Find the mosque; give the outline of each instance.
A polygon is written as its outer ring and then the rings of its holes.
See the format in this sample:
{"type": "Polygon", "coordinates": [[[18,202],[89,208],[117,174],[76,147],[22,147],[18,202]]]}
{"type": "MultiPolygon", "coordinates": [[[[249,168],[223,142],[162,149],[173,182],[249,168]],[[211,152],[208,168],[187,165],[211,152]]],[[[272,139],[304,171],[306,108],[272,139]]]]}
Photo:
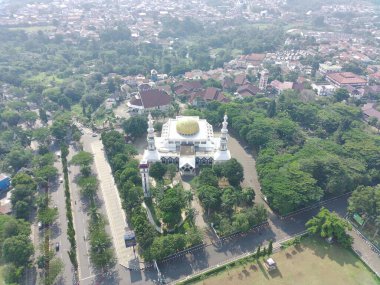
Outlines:
{"type": "Polygon", "coordinates": [[[155,137],[152,117],[149,113],[148,120],[148,132],[147,137],[148,147],[145,151],[139,167],[142,178],[142,183],[145,197],[150,197],[149,186],[149,164],[160,161],[165,164],[175,164],[182,175],[195,175],[197,169],[203,165],[208,165],[229,160],[231,156],[227,146],[228,136],[228,128],[227,115],[224,116],[221,133],[220,137],[214,137],[213,128],[205,119],[201,119],[197,116],[178,116],[174,119],[170,119],[162,126],[161,137],[155,137]]]}

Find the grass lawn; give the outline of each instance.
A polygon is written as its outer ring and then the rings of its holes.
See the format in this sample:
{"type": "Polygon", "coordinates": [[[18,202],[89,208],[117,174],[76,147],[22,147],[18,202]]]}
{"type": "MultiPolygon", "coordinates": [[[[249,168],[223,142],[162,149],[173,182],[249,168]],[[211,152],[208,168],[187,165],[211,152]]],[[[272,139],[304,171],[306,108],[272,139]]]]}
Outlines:
{"type": "Polygon", "coordinates": [[[5,285],[4,278],[3,274],[4,266],[0,266],[0,285],[5,285]]]}
{"type": "Polygon", "coordinates": [[[252,284],[261,285],[295,285],[299,284],[306,285],[365,285],[379,285],[380,281],[351,251],[343,249],[335,245],[329,245],[323,241],[310,238],[305,238],[300,245],[295,247],[293,246],[274,254],[273,257],[278,266],[278,269],[270,273],[266,271],[262,261],[258,263],[249,263],[244,266],[235,267],[197,283],[195,284],[212,285],[231,285],[235,284],[244,285],[252,284]]]}

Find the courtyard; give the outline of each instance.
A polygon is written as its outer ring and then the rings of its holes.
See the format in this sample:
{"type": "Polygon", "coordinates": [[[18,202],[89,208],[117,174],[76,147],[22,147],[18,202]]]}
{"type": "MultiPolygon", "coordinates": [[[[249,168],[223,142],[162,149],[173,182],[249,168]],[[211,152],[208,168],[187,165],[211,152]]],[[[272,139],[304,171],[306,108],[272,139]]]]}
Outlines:
{"type": "Polygon", "coordinates": [[[307,238],[302,241],[301,245],[292,246],[272,255],[279,269],[269,272],[265,269],[263,261],[245,264],[225,271],[195,284],[204,285],[215,285],[220,284],[231,285],[235,284],[280,285],[300,284],[317,285],[321,284],[328,285],[380,285],[380,279],[370,271],[366,267],[353,252],[342,248],[334,244],[330,245],[323,241],[311,238],[307,238]]]}

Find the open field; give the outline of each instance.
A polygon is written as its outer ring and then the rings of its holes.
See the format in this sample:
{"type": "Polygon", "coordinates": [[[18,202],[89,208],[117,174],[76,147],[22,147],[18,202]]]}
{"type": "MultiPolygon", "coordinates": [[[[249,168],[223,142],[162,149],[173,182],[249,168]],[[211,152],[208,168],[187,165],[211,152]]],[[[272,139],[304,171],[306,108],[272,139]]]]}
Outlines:
{"type": "Polygon", "coordinates": [[[323,241],[308,238],[303,240],[301,245],[297,246],[293,246],[274,254],[273,257],[279,269],[270,273],[266,271],[262,261],[258,263],[252,263],[233,268],[199,282],[195,284],[204,285],[231,285],[235,284],[244,285],[252,284],[261,285],[295,285],[299,284],[316,285],[379,285],[380,281],[351,251],[341,248],[335,245],[329,245],[323,241]]]}
{"type": "Polygon", "coordinates": [[[9,28],[9,30],[22,30],[26,32],[27,33],[35,33],[39,31],[46,32],[51,31],[57,28],[54,26],[26,26],[24,27],[17,27],[9,28]]]}

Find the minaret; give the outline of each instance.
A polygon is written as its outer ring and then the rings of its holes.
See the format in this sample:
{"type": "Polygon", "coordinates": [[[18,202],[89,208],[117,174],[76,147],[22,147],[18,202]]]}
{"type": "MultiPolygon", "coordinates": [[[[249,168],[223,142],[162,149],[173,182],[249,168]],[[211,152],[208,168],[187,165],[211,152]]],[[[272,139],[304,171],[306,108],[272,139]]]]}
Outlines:
{"type": "Polygon", "coordinates": [[[228,130],[227,128],[228,124],[227,120],[228,120],[227,114],[224,115],[224,120],[222,124],[223,128],[222,126],[220,141],[220,146],[219,150],[222,151],[226,151],[227,149],[228,134],[228,130]]]}
{"type": "Polygon", "coordinates": [[[266,90],[268,82],[269,74],[268,70],[264,69],[260,74],[259,87],[260,90],[266,90]]]}
{"type": "Polygon", "coordinates": [[[149,113],[148,118],[147,140],[148,144],[148,151],[152,151],[156,150],[155,142],[154,137],[154,133],[153,120],[151,114],[152,113],[149,113]]]}
{"type": "Polygon", "coordinates": [[[148,198],[151,197],[150,189],[149,188],[149,165],[147,161],[146,160],[142,160],[140,163],[139,167],[142,180],[142,186],[144,194],[144,197],[148,198]]]}

